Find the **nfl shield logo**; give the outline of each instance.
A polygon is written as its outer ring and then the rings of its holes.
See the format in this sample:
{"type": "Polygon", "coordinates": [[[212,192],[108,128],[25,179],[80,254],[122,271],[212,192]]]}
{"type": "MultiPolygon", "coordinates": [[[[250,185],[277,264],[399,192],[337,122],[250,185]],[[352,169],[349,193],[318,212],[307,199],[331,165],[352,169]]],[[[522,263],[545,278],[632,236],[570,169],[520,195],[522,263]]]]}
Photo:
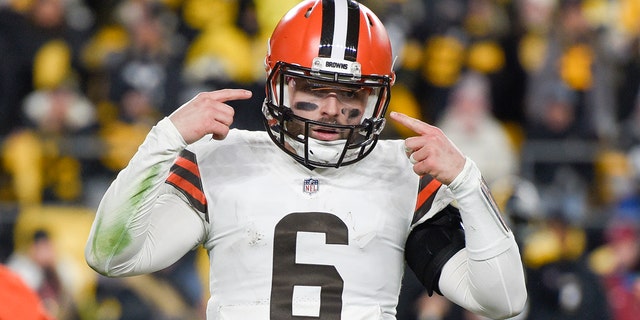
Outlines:
{"type": "Polygon", "coordinates": [[[319,189],[319,180],[311,178],[307,179],[305,179],[303,185],[303,192],[305,193],[312,194],[318,191],[319,189]]]}

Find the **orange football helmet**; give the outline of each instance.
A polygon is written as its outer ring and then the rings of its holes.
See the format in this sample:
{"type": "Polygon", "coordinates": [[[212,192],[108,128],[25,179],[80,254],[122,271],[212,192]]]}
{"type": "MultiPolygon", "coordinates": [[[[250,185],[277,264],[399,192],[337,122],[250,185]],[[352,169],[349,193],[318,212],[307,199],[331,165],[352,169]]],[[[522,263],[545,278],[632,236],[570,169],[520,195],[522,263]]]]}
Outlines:
{"type": "Polygon", "coordinates": [[[270,38],[265,63],[267,73],[266,94],[263,111],[266,128],[273,141],[288,154],[304,165],[314,167],[337,167],[359,161],[372,151],[384,126],[384,118],[390,97],[390,90],[395,78],[391,45],[387,32],[382,23],[370,9],[353,0],[308,0],[300,3],[292,9],[281,19],[270,38]],[[342,124],[321,122],[299,116],[292,111],[287,88],[291,81],[295,83],[310,83],[314,86],[326,87],[343,92],[366,92],[366,107],[358,124],[342,124]],[[339,131],[347,138],[334,141],[321,141],[309,137],[309,127],[322,127],[328,130],[339,131]]]}

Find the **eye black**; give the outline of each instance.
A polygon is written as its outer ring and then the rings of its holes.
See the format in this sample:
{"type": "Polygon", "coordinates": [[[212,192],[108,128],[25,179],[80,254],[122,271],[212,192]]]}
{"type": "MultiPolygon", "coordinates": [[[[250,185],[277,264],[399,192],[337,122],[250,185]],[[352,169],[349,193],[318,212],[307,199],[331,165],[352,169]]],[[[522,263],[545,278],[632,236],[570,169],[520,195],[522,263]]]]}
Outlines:
{"type": "Polygon", "coordinates": [[[302,101],[298,102],[296,102],[294,106],[295,109],[305,111],[312,111],[318,109],[319,107],[318,105],[313,103],[302,101]]]}
{"type": "Polygon", "coordinates": [[[349,118],[355,118],[360,116],[361,115],[361,111],[358,109],[343,109],[342,112],[342,114],[347,116],[349,118]]]}

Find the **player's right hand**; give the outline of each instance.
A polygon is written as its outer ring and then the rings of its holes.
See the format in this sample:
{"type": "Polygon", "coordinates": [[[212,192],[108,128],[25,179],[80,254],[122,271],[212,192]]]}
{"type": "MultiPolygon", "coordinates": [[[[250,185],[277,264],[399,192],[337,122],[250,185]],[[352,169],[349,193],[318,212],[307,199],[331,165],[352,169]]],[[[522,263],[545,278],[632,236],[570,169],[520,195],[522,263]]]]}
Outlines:
{"type": "Polygon", "coordinates": [[[190,144],[200,139],[208,134],[212,134],[213,139],[220,140],[224,139],[228,133],[234,117],[234,109],[226,103],[228,101],[249,99],[252,95],[252,92],[244,89],[224,89],[210,92],[202,92],[198,94],[171,114],[169,118],[187,143],[190,144]]]}

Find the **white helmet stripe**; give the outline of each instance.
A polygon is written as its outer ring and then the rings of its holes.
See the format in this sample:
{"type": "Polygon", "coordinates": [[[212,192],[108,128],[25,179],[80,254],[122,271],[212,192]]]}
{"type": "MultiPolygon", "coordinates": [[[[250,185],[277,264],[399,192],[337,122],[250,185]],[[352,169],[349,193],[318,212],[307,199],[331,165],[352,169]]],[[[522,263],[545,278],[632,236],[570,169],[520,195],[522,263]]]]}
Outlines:
{"type": "Polygon", "coordinates": [[[359,25],[359,20],[360,16],[358,3],[349,0],[324,0],[323,3],[321,41],[319,51],[319,57],[328,58],[335,60],[342,60],[355,61],[358,41],[359,25]]]}
{"type": "Polygon", "coordinates": [[[348,23],[347,6],[346,0],[339,0],[334,2],[335,4],[335,13],[333,41],[332,45],[333,49],[331,53],[331,59],[344,60],[345,58],[345,54],[346,32],[348,23]]]}

